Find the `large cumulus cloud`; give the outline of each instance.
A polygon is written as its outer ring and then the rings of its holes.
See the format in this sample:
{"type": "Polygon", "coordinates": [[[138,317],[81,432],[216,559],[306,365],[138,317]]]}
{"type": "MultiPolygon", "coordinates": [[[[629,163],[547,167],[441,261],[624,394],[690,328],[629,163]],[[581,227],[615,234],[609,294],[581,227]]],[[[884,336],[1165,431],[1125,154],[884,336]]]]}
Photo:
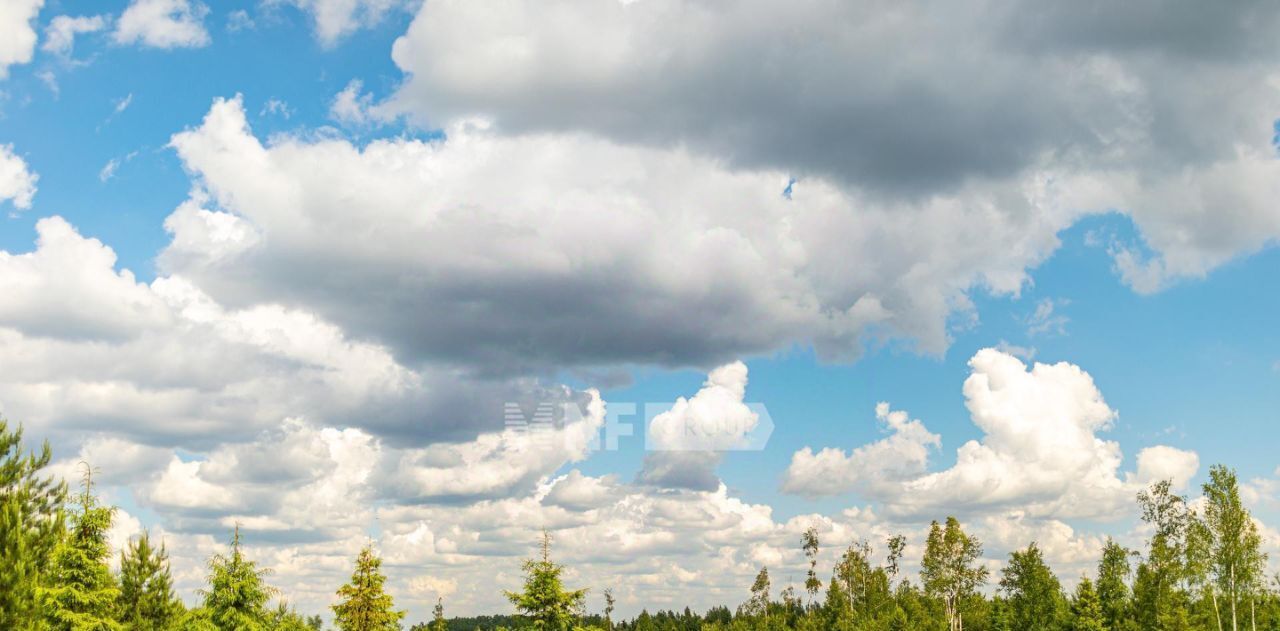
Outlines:
{"type": "Polygon", "coordinates": [[[1118,413],[1107,405],[1089,373],[1070,363],[1025,365],[1019,358],[994,349],[983,349],[968,362],[972,372],[964,384],[965,403],[976,426],[983,432],[982,440],[971,440],[958,447],[954,466],[938,471],[927,472],[928,448],[938,446],[938,437],[929,433],[918,420],[907,424],[905,414],[888,418],[891,436],[849,452],[829,448],[816,453],[808,447],[796,453],[784,477],[783,490],[806,495],[825,495],[858,491],[883,503],[889,514],[924,515],[945,511],[975,514],[1014,512],[1034,518],[1106,518],[1124,514],[1137,492],[1158,479],[1169,479],[1184,487],[1200,466],[1196,454],[1165,445],[1146,448],[1138,454],[1136,471],[1121,474],[1122,455],[1119,443],[1102,439],[1097,434],[1110,428],[1118,413]]]}
{"type": "Polygon", "coordinates": [[[688,0],[621,2],[507,0],[484,4],[447,0],[425,3],[392,55],[409,79],[385,107],[437,125],[464,116],[485,115],[509,132],[586,131],[627,143],[686,147],[738,167],[828,178],[866,194],[874,204],[893,204],[978,187],[1017,222],[1036,211],[1012,202],[1030,175],[1040,173],[1075,192],[1069,203],[1083,211],[1121,210],[1136,221],[1146,242],[1112,247],[1122,278],[1141,291],[1153,291],[1178,278],[1200,275],[1232,257],[1274,242],[1280,232],[1273,122],[1278,116],[1280,53],[1273,36],[1280,14],[1274,2],[1240,2],[1220,7],[1151,0],[1133,3],[1079,2],[1052,6],[1008,0],[831,3],[826,1],[707,3],[688,0]]]}

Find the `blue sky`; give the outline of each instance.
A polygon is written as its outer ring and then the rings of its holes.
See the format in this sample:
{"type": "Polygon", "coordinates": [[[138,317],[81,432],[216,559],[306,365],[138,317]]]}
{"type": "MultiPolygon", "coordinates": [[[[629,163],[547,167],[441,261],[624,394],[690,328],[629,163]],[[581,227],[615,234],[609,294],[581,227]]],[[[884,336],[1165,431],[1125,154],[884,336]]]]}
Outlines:
{"type": "Polygon", "coordinates": [[[21,0],[31,13],[0,24],[0,148],[36,192],[28,203],[0,179],[0,288],[11,296],[0,317],[0,410],[58,448],[63,474],[85,457],[103,470],[102,492],[125,509],[113,535],[119,542],[147,527],[171,540],[180,587],[194,595],[202,561],[235,522],[302,608],[324,610],[353,550],[371,536],[387,557],[398,599],[423,616],[439,596],[459,614],[500,609],[501,600],[470,588],[498,563],[497,582],[511,582],[537,528],[546,524],[566,539],[564,554],[584,583],[622,575],[623,606],[737,603],[736,582],[761,564],[796,565],[798,532],[816,523],[833,544],[922,529],[929,515],[966,514],[996,563],[1017,542],[1039,537],[1064,576],[1088,570],[1102,534],[1141,544],[1128,498],[1155,472],[1175,477],[1190,495],[1212,462],[1236,467],[1259,517],[1277,518],[1274,425],[1279,407],[1280,197],[1274,46],[1194,13],[1154,8],[1148,19],[1195,26],[1149,33],[1138,20],[1090,40],[1019,2],[992,24],[907,10],[901,21],[875,21],[874,6],[807,3],[791,13],[757,2],[711,9],[684,2],[468,5],[464,2],[286,0],[255,2],[21,0]],[[744,415],[743,401],[766,404],[776,428],[764,451],[647,453],[639,431],[615,452],[581,448],[576,432],[599,430],[589,402],[666,402],[666,423],[744,415]],[[573,401],[589,412],[584,426],[561,426],[552,447],[529,448],[502,431],[501,402],[573,401]],[[103,16],[61,53],[50,44],[59,18],[103,16]],[[875,412],[882,401],[924,423],[893,430],[875,412]],[[969,441],[986,450],[967,463],[956,452],[969,441]],[[829,459],[804,470],[805,455],[827,448],[829,459]],[[966,389],[978,377],[1013,386],[966,389]],[[901,41],[930,41],[923,50],[901,51],[901,41]]]}

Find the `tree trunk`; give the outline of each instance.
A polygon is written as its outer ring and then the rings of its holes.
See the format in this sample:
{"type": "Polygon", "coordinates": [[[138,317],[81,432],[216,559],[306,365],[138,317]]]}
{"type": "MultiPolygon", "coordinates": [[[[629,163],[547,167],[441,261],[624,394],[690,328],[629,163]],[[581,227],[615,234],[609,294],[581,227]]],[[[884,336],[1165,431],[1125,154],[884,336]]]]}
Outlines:
{"type": "Polygon", "coordinates": [[[1216,589],[1212,588],[1209,589],[1212,600],[1215,615],[1215,619],[1217,623],[1218,631],[1223,631],[1220,613],[1218,603],[1216,596],[1216,589]]]}
{"type": "Polygon", "coordinates": [[[1238,597],[1235,580],[1234,563],[1230,568],[1231,602],[1232,624],[1232,631],[1238,631],[1237,626],[1237,611],[1236,602],[1238,597]]]}

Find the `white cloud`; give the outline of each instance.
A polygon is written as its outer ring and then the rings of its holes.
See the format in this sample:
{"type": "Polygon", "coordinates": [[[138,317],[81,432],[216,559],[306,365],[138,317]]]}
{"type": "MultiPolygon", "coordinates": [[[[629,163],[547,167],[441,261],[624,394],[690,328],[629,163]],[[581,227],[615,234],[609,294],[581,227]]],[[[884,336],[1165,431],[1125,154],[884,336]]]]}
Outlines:
{"type": "Polygon", "coordinates": [[[413,2],[406,0],[274,0],[275,2],[292,4],[311,15],[313,19],[316,36],[325,46],[333,46],[344,37],[362,27],[375,25],[390,11],[411,6],[413,2]]]}
{"type": "Polygon", "coordinates": [[[10,66],[31,62],[37,39],[34,22],[45,0],[8,0],[0,5],[0,79],[7,78],[10,66]]]}
{"type": "MultiPolygon", "coordinates": [[[[443,366],[403,366],[383,346],[349,339],[341,329],[309,313],[272,304],[226,309],[182,277],[167,276],[142,284],[127,270],[115,270],[115,253],[99,241],[81,236],[62,218],[40,219],[35,251],[19,254],[0,251],[0,292],[8,298],[0,304],[0,350],[7,367],[0,379],[0,398],[8,415],[59,441],[79,441],[80,428],[108,428],[117,435],[192,449],[208,448],[210,442],[244,440],[292,415],[333,424],[356,424],[378,435],[415,440],[448,438],[466,440],[501,427],[503,401],[555,400],[564,390],[545,388],[533,379],[477,380],[443,366]]],[[[234,226],[215,223],[204,233],[210,244],[246,238],[234,226]]],[[[187,207],[179,217],[202,222],[199,208],[187,207]]]]}
{"type": "Polygon", "coordinates": [[[1069,318],[1058,311],[1059,307],[1069,304],[1069,301],[1046,298],[1036,303],[1034,311],[1026,317],[1025,322],[1028,336],[1047,335],[1065,335],[1069,318]]]}
{"type": "Polygon", "coordinates": [[[12,145],[0,145],[0,203],[8,201],[15,207],[22,210],[29,209],[37,189],[38,175],[31,172],[22,157],[15,154],[12,145]]]}
{"type": "Polygon", "coordinates": [[[679,397],[670,410],[657,415],[648,423],[646,443],[647,452],[638,482],[669,488],[683,488],[707,491],[716,489],[721,483],[714,471],[721,461],[721,451],[745,447],[746,436],[759,424],[759,415],[744,400],[747,384],[748,370],[745,364],[739,361],[718,367],[709,373],[701,389],[692,398],[679,397]]]}
{"type": "Polygon", "coordinates": [[[47,52],[66,57],[72,53],[76,36],[101,31],[108,25],[109,20],[108,16],[99,15],[93,16],[76,16],[60,15],[54,17],[45,29],[45,40],[41,49],[47,52]]]}
{"type": "Polygon", "coordinates": [[[208,8],[196,0],[133,0],[117,20],[112,39],[118,44],[132,44],[137,43],[154,48],[176,48],[181,47],[196,48],[208,45],[211,40],[203,24],[208,8]]]}
{"type": "Polygon", "coordinates": [[[781,488],[785,492],[811,496],[840,494],[851,489],[870,489],[875,488],[896,490],[902,481],[924,473],[928,463],[929,452],[942,446],[940,437],[928,431],[920,420],[911,420],[905,411],[891,411],[888,403],[879,403],[876,408],[876,417],[891,435],[872,444],[856,448],[847,454],[841,449],[827,447],[816,453],[808,446],[794,454],[781,488]]]}
{"type": "Polygon", "coordinates": [[[968,514],[1015,509],[1033,518],[1104,518],[1118,514],[1146,484],[1160,478],[1172,478],[1177,485],[1185,485],[1198,468],[1197,455],[1164,445],[1140,451],[1136,474],[1118,474],[1122,457],[1118,443],[1097,438],[1097,433],[1109,429],[1116,416],[1086,371],[1067,363],[1026,365],[1014,356],[990,348],[979,351],[969,362],[972,373],[963,386],[967,406],[975,424],[984,433],[981,441],[971,440],[958,449],[954,467],[923,474],[929,434],[921,424],[912,429],[921,439],[903,441],[911,454],[901,476],[889,478],[890,484],[868,484],[865,479],[876,471],[870,461],[871,473],[851,466],[861,453],[890,453],[895,436],[856,450],[848,457],[838,450],[825,450],[815,456],[809,448],[795,454],[783,490],[811,495],[840,493],[858,489],[884,504],[890,514],[919,515],[942,511],[958,511],[968,514]]]}
{"type": "Polygon", "coordinates": [[[336,95],[331,103],[328,116],[333,120],[343,124],[358,127],[365,126],[377,120],[379,116],[374,109],[372,94],[361,94],[363,83],[357,79],[352,79],[345,88],[336,95]]]}
{"type": "Polygon", "coordinates": [[[1065,192],[1061,201],[1076,212],[1124,212],[1137,224],[1145,248],[1131,243],[1115,250],[1118,273],[1139,292],[1154,291],[1180,278],[1198,278],[1227,261],[1280,240],[1280,162],[1272,145],[1275,100],[1280,96],[1280,58],[1268,38],[1280,24],[1280,5],[1234,5],[1228,8],[1159,1],[1134,6],[1066,4],[1047,9],[1035,3],[965,1],[941,6],[909,5],[887,13],[880,4],[804,0],[782,4],[759,0],[712,5],[694,0],[623,2],[513,0],[490,6],[459,0],[425,2],[392,54],[407,79],[387,106],[433,126],[482,115],[507,134],[589,132],[627,145],[682,146],[740,168],[828,179],[878,205],[973,192],[1004,215],[1013,231],[1042,209],[1025,207],[1026,183],[1039,174],[1065,192]]]}
{"type": "Polygon", "coordinates": [[[200,222],[181,209],[170,223],[174,242],[159,256],[162,269],[191,279],[221,303],[243,304],[269,300],[306,308],[358,335],[392,346],[399,356],[453,362],[499,373],[626,363],[707,365],[800,342],[812,342],[826,358],[854,358],[865,338],[906,338],[920,350],[939,353],[949,344],[948,317],[972,308],[966,292],[977,286],[1002,295],[1019,291],[1032,267],[1057,246],[1056,235],[1072,218],[1032,181],[1023,203],[1038,210],[1014,222],[979,191],[900,205],[882,206],[812,178],[788,200],[781,195],[784,173],[726,170],[721,163],[679,151],[626,147],[581,135],[501,136],[472,121],[448,129],[446,140],[425,142],[395,137],[358,147],[342,140],[278,136],[265,145],[250,133],[240,99],[216,101],[201,126],[173,137],[172,145],[211,200],[200,222]],[[215,223],[255,237],[250,241],[210,240],[208,231],[215,223]],[[392,295],[377,288],[408,282],[392,295]]]}

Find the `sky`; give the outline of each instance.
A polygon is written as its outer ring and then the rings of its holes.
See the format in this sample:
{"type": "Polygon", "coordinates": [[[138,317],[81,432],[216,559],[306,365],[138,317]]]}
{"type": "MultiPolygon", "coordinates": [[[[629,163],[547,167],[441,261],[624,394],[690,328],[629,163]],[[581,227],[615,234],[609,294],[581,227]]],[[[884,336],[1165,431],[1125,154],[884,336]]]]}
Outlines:
{"type": "Polygon", "coordinates": [[[1212,463],[1234,466],[1274,559],[1280,559],[1280,465],[1272,435],[1280,405],[1280,140],[1280,5],[1080,2],[1053,7],[1020,1],[709,3],[686,0],[430,0],[95,1],[7,0],[0,19],[0,413],[55,449],[55,472],[76,484],[81,460],[94,466],[97,491],[118,507],[113,546],[147,529],[167,543],[180,593],[194,604],[207,559],[239,524],[250,552],[300,611],[325,612],[363,544],[383,554],[393,596],[418,621],[442,598],[448,615],[502,612],[542,528],[552,533],[570,585],[590,585],[593,611],[611,586],[622,612],[741,603],[755,571],[768,565],[779,587],[803,580],[800,533],[818,528],[826,568],[849,543],[906,533],[917,561],[929,521],[956,514],[985,544],[988,564],[1035,540],[1067,584],[1092,568],[1107,534],[1141,548],[1134,494],[1160,478],[1194,498],[1212,463]]]}

